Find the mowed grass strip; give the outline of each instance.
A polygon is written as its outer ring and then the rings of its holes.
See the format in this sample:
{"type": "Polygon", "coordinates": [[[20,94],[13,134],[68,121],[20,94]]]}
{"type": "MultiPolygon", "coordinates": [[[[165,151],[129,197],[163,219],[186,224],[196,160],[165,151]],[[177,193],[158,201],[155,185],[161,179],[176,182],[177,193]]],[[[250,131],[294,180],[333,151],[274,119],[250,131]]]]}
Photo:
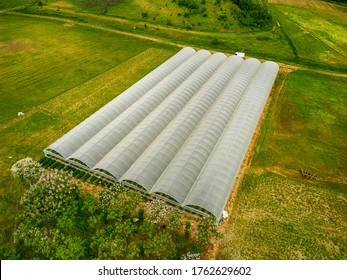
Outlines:
{"type": "Polygon", "coordinates": [[[346,146],[347,132],[346,89],[347,79],[314,73],[307,71],[298,71],[288,74],[281,74],[280,79],[285,81],[283,88],[274,92],[266,119],[265,119],[251,165],[240,186],[228,221],[224,228],[225,234],[219,245],[218,258],[225,259],[347,259],[347,253],[347,182],[347,161],[346,146]],[[302,177],[300,173],[301,168],[317,175],[318,180],[309,180],[302,177]]]}
{"type": "Polygon", "coordinates": [[[40,107],[52,113],[62,115],[68,117],[75,118],[76,114],[83,116],[84,111],[91,111],[85,108],[91,108],[100,107],[117,96],[118,94],[127,89],[132,82],[135,83],[140,75],[141,76],[147,73],[150,65],[156,66],[165,59],[171,57],[173,52],[161,49],[150,48],[121,64],[95,77],[80,85],[75,87],[44,103],[40,107]]]}
{"type": "MultiPolygon", "coordinates": [[[[142,53],[88,81],[38,106],[38,111],[42,110],[50,115],[60,116],[62,120],[58,128],[49,133],[45,133],[45,138],[43,142],[47,146],[62,136],[72,128],[95,112],[97,110],[113,99],[144,76],[149,72],[159,65],[173,54],[171,51],[151,48],[142,53]]],[[[45,147],[40,146],[41,150],[45,147]]]]}

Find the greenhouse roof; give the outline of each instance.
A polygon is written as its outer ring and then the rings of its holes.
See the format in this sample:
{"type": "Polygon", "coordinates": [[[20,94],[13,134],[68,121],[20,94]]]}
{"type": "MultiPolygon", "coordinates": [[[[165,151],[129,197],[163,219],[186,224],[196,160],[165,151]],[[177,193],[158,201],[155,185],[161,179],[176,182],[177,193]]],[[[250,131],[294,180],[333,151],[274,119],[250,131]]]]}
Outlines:
{"type": "Polygon", "coordinates": [[[219,221],[239,170],[277,75],[279,67],[274,61],[261,63],[255,58],[244,60],[238,56],[227,56],[221,53],[212,54],[205,50],[196,51],[191,48],[184,48],[150,73],[48,147],[44,151],[46,155],[54,157],[116,181],[123,181],[127,185],[159,197],[188,210],[199,213],[203,211],[214,215],[219,221]]]}

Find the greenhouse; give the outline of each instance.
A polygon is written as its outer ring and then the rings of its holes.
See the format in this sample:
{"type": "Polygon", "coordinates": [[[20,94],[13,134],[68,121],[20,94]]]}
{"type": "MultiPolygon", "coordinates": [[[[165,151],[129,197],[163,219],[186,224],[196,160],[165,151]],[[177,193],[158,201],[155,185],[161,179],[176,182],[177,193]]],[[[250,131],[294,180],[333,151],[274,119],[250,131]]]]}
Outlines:
{"type": "Polygon", "coordinates": [[[126,186],[136,189],[152,196],[161,198],[188,211],[200,214],[211,214],[219,221],[226,204],[235,180],[277,75],[279,67],[275,62],[261,62],[253,58],[245,60],[238,56],[227,56],[221,53],[212,54],[205,50],[196,51],[191,48],[184,48],[143,78],[44,150],[46,156],[52,157],[110,180],[123,182],[126,186]]]}

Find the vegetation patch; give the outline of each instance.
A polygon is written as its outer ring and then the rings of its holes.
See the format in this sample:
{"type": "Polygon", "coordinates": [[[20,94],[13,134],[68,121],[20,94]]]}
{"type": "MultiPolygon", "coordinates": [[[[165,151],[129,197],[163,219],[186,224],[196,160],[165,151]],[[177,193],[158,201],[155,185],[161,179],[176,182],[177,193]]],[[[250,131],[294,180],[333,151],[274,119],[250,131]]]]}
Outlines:
{"type": "Polygon", "coordinates": [[[297,71],[288,75],[284,86],[279,96],[275,96],[267,118],[263,127],[264,131],[260,138],[259,144],[255,151],[253,166],[258,167],[270,167],[277,166],[281,168],[295,171],[299,175],[300,168],[318,175],[322,180],[343,182],[345,178],[346,159],[343,152],[346,146],[347,133],[344,129],[347,125],[345,105],[346,101],[346,79],[304,71],[297,71]]]}
{"type": "Polygon", "coordinates": [[[239,13],[238,11],[237,13],[237,17],[239,21],[240,24],[244,26],[261,28],[268,27],[272,25],[272,17],[270,13],[262,6],[257,3],[252,2],[254,1],[244,0],[232,0],[232,2],[236,4],[240,9],[239,13]]]}
{"type": "MultiPolygon", "coordinates": [[[[202,253],[213,237],[218,236],[213,218],[202,218],[194,221],[194,230],[186,226],[183,232],[181,213],[158,199],[146,202],[137,192],[126,190],[119,184],[111,185],[99,191],[95,197],[86,191],[78,180],[74,179],[71,172],[54,169],[45,170],[39,163],[27,158],[17,162],[12,167],[12,173],[22,184],[26,184],[29,188],[20,199],[20,216],[14,233],[15,239],[13,249],[9,250],[5,248],[0,249],[2,256],[14,256],[20,259],[162,259],[200,259],[202,253]]],[[[75,177],[80,177],[80,173],[75,173],[75,177]]]]}

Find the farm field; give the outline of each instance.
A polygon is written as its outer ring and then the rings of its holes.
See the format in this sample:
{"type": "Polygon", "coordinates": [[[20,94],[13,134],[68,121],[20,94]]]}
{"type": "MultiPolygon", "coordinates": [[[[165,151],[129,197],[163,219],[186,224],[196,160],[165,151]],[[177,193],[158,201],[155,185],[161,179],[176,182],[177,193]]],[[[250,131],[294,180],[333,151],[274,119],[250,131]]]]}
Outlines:
{"type": "Polygon", "coordinates": [[[282,25],[283,31],[287,33],[291,41],[299,59],[312,60],[311,63],[318,60],[328,64],[344,64],[347,55],[346,51],[347,39],[345,32],[347,24],[345,13],[337,10],[333,10],[311,9],[305,6],[277,5],[269,5],[269,6],[277,16],[279,24],[282,25]]]}
{"type": "Polygon", "coordinates": [[[243,49],[247,56],[281,63],[281,69],[261,131],[249,163],[245,165],[243,179],[233,193],[228,220],[221,227],[223,237],[217,241],[218,246],[211,258],[224,259],[346,259],[347,205],[347,151],[346,147],[347,107],[347,68],[346,7],[320,1],[269,0],[264,2],[273,16],[274,24],[271,29],[255,30],[241,26],[229,12],[234,5],[227,1],[221,1],[221,6],[217,8],[213,1],[206,1],[207,18],[199,14],[183,15],[189,10],[170,0],[147,1],[119,0],[117,5],[108,7],[107,12],[99,8],[82,8],[77,0],[56,1],[52,0],[43,1],[45,5],[25,8],[30,1],[23,0],[9,1],[0,0],[0,223],[0,245],[11,248],[13,241],[12,232],[15,226],[16,206],[23,190],[10,175],[10,167],[15,161],[28,156],[38,160],[43,156],[42,150],[175,53],[184,45],[232,54],[243,49]],[[317,175],[318,180],[303,179],[300,168],[317,175]],[[218,15],[227,13],[227,21],[218,20],[218,15]],[[25,115],[17,118],[18,111],[23,111],[25,115]]]}

